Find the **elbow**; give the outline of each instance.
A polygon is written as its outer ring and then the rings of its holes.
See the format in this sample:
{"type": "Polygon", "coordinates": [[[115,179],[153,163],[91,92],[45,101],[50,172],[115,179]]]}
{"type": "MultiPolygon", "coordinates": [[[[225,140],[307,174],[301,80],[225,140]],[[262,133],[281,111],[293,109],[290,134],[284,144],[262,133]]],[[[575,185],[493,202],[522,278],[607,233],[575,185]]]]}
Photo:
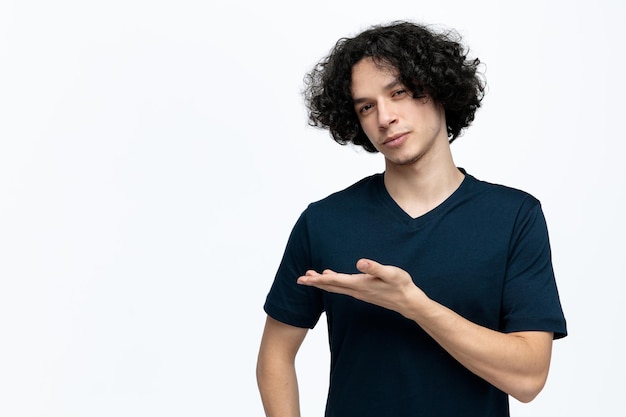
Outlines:
{"type": "Polygon", "coordinates": [[[257,359],[256,370],[256,379],[258,387],[262,390],[265,385],[277,380],[285,380],[290,375],[295,375],[295,363],[294,359],[282,359],[263,350],[257,359]]]}
{"type": "Polygon", "coordinates": [[[256,378],[258,387],[261,388],[264,382],[267,378],[270,373],[271,375],[272,369],[271,364],[269,364],[267,358],[265,358],[260,355],[257,360],[256,371],[256,378]]]}
{"type": "Polygon", "coordinates": [[[537,395],[539,394],[540,390],[538,391],[526,391],[518,393],[512,395],[515,399],[523,403],[529,403],[536,398],[537,395]]]}
{"type": "Polygon", "coordinates": [[[522,403],[528,403],[535,399],[544,387],[547,380],[547,372],[540,375],[527,376],[514,387],[509,394],[522,403]]]}
{"type": "Polygon", "coordinates": [[[528,347],[527,354],[520,356],[527,359],[519,361],[517,369],[510,377],[508,394],[523,403],[528,403],[534,400],[543,389],[547,381],[550,365],[551,349],[553,337],[553,333],[543,332],[526,332],[523,336],[519,336],[521,340],[525,341],[528,347]]]}
{"type": "Polygon", "coordinates": [[[260,360],[257,360],[256,369],[256,376],[257,384],[260,385],[262,378],[263,374],[263,370],[262,363],[260,360]]]}

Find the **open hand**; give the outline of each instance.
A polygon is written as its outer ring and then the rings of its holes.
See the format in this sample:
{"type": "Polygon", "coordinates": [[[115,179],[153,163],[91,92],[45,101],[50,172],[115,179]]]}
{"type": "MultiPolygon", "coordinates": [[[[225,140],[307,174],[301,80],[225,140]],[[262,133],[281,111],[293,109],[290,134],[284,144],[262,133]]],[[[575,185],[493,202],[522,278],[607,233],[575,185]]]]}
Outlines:
{"type": "Polygon", "coordinates": [[[425,298],[426,296],[413,282],[410,275],[402,269],[394,266],[384,265],[368,259],[360,259],[356,265],[357,269],[363,273],[357,274],[348,274],[340,273],[330,270],[324,270],[321,274],[315,271],[309,270],[305,275],[298,278],[297,282],[302,285],[313,286],[329,292],[347,295],[363,301],[396,311],[404,315],[409,307],[414,303],[416,298],[425,298]]]}

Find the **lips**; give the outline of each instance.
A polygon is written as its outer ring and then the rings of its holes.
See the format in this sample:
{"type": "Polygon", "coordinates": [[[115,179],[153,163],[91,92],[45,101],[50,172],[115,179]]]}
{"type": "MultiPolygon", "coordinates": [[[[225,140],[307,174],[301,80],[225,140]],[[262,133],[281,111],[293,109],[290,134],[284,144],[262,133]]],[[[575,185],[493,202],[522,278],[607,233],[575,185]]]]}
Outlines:
{"type": "Polygon", "coordinates": [[[384,140],[383,145],[392,146],[397,146],[404,142],[408,134],[409,133],[405,132],[403,133],[395,134],[388,137],[384,140]]]}

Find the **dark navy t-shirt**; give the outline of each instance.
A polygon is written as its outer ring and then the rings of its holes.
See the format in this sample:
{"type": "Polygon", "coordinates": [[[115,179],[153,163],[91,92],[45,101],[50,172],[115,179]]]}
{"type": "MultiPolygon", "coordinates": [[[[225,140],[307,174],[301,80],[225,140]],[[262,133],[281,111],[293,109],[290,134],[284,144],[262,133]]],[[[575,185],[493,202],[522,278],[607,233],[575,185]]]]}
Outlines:
{"type": "Polygon", "coordinates": [[[272,318],[294,326],[314,328],[323,311],[327,316],[331,357],[330,383],[326,417],[477,416],[508,416],[508,396],[459,364],[414,322],[395,312],[348,297],[297,284],[295,280],[309,269],[357,273],[356,260],[366,258],[404,269],[428,296],[474,323],[501,332],[531,331],[550,331],[559,339],[567,333],[553,272],[547,228],[539,201],[523,191],[480,181],[467,174],[459,188],[439,206],[418,218],[412,218],[395,203],[384,186],[383,174],[376,174],[309,206],[295,224],[264,308],[272,318]]]}

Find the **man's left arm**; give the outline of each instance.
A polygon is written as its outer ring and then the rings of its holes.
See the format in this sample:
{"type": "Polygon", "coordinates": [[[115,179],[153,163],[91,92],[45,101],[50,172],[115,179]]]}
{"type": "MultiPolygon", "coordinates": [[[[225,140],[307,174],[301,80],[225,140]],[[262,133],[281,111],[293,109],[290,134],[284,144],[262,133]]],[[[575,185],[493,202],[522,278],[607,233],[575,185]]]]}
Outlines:
{"type": "Polygon", "coordinates": [[[489,329],[469,321],[448,308],[429,298],[421,289],[416,286],[407,272],[394,266],[382,265],[372,260],[362,259],[357,262],[357,267],[361,274],[343,274],[328,270],[318,273],[311,270],[297,280],[299,284],[317,287],[330,292],[348,295],[363,301],[396,311],[419,325],[451,355],[469,370],[520,401],[528,402],[535,398],[542,389],[547,379],[551,356],[553,334],[551,332],[531,331],[504,333],[489,329]]]}

